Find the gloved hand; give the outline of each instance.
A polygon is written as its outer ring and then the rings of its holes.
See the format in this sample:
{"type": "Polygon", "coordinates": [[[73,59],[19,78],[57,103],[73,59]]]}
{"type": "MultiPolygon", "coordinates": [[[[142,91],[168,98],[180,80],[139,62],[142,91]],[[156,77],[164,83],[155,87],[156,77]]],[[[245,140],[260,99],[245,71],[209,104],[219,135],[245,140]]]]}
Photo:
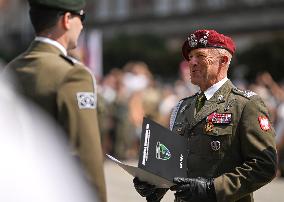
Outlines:
{"type": "Polygon", "coordinates": [[[165,194],[167,191],[167,189],[160,188],[156,188],[155,186],[143,181],[140,181],[136,176],[133,180],[134,186],[136,190],[142,197],[146,197],[146,200],[149,202],[159,202],[165,194]]]}
{"type": "Polygon", "coordinates": [[[192,200],[193,201],[195,200],[210,199],[210,201],[216,201],[216,197],[214,185],[214,179],[208,179],[200,177],[196,178],[191,178],[175,177],[173,181],[176,185],[172,186],[169,190],[176,191],[175,196],[180,199],[182,199],[186,201],[192,200]]]}
{"type": "Polygon", "coordinates": [[[140,181],[136,176],[133,180],[134,186],[136,190],[142,197],[146,197],[154,193],[156,188],[154,185],[151,185],[146,182],[142,181],[140,181]]]}

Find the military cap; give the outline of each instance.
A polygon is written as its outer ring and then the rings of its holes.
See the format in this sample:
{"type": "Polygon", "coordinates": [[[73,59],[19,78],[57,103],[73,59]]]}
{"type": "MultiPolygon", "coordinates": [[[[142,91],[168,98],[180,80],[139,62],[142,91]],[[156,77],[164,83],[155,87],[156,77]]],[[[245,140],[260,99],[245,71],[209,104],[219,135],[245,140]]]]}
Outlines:
{"type": "Polygon", "coordinates": [[[79,11],[83,9],[85,5],[85,0],[28,0],[31,7],[43,7],[56,9],[68,11],[79,11]]]}
{"type": "Polygon", "coordinates": [[[233,55],[235,51],[235,44],[232,38],[229,37],[219,33],[214,30],[198,30],[188,36],[187,40],[183,43],[182,50],[183,57],[187,60],[188,60],[188,55],[191,50],[201,48],[218,48],[225,49],[231,53],[233,55]]]}

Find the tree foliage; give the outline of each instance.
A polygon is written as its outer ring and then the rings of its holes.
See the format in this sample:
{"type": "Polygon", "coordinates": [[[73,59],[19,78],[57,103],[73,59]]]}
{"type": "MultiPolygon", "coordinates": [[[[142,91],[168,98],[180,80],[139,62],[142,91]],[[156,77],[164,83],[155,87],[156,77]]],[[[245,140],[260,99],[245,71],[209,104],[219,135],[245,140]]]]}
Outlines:
{"type": "Polygon", "coordinates": [[[238,63],[240,64],[244,64],[248,68],[247,75],[247,79],[252,80],[254,79],[257,74],[261,72],[268,71],[276,81],[280,81],[283,80],[284,76],[284,39],[273,39],[272,41],[254,44],[254,45],[245,51],[241,53],[238,57],[238,63]]]}
{"type": "Polygon", "coordinates": [[[130,36],[121,34],[109,41],[104,41],[103,61],[104,65],[104,73],[106,73],[112,68],[116,67],[120,68],[124,66],[127,62],[132,61],[142,61],[146,63],[154,74],[162,76],[169,77],[177,76],[179,64],[182,59],[180,51],[172,51],[167,48],[165,39],[152,35],[142,35],[130,36]]]}

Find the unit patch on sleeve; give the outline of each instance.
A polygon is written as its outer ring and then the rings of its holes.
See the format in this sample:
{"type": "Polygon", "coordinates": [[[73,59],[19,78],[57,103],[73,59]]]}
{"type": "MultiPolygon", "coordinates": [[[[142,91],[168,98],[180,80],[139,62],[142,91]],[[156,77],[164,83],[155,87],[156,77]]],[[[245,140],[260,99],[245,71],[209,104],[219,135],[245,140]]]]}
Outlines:
{"type": "Polygon", "coordinates": [[[92,92],[78,92],[77,95],[77,99],[79,108],[82,109],[95,109],[96,107],[96,100],[97,102],[96,95],[92,92]]]}
{"type": "Polygon", "coordinates": [[[265,131],[269,130],[271,127],[271,126],[267,117],[263,116],[259,116],[258,119],[261,129],[265,131]]]}

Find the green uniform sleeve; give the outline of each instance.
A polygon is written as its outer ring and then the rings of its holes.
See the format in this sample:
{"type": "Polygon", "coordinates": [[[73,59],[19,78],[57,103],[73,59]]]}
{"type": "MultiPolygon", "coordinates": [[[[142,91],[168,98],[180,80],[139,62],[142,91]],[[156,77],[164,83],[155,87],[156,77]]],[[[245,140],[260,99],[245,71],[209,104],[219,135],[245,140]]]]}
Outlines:
{"type": "Polygon", "coordinates": [[[277,159],[275,145],[275,132],[270,123],[263,126],[270,126],[270,128],[264,127],[262,129],[259,117],[269,117],[268,112],[262,100],[257,96],[255,96],[247,102],[244,107],[237,128],[237,137],[240,142],[240,151],[243,161],[240,165],[236,166],[231,172],[223,174],[215,179],[214,182],[215,189],[218,202],[225,202],[236,201],[258,189],[269,182],[275,177],[277,164],[277,159]]]}
{"type": "Polygon", "coordinates": [[[103,168],[103,160],[100,136],[99,132],[96,107],[96,93],[94,87],[94,82],[92,76],[86,69],[79,67],[75,67],[67,74],[58,91],[57,97],[58,119],[64,127],[68,135],[76,155],[78,155],[86,171],[87,176],[89,177],[97,192],[100,200],[99,201],[106,202],[106,189],[103,168]],[[93,95],[94,101],[90,104],[87,99],[85,105],[78,101],[78,93],[80,94],[93,95]]]}

